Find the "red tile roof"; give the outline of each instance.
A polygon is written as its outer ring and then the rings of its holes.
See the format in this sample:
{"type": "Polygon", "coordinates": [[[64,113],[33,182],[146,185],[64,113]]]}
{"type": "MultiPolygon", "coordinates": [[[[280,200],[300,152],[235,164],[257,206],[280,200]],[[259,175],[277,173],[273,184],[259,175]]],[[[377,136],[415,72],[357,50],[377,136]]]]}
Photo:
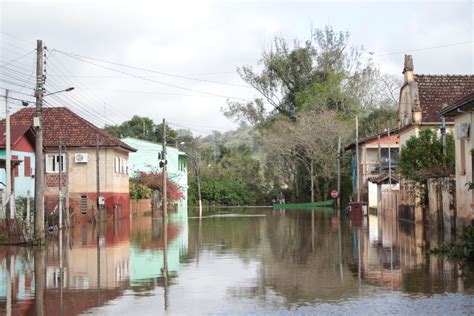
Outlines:
{"type": "Polygon", "coordinates": [[[422,109],[422,122],[441,122],[440,112],[445,105],[449,105],[474,91],[474,75],[416,75],[415,80],[417,83],[421,107],[422,109]]]}
{"type": "MultiPolygon", "coordinates": [[[[44,108],[42,124],[43,128],[43,143],[45,148],[57,148],[61,139],[62,144],[67,147],[96,147],[96,135],[99,134],[99,143],[100,147],[119,147],[129,151],[137,151],[129,146],[107,132],[97,127],[65,107],[54,107],[52,108],[44,108]]],[[[25,125],[32,126],[35,113],[35,108],[24,108],[11,115],[11,125],[15,126],[19,125],[23,126],[25,125]]],[[[5,125],[4,119],[0,124],[5,125]]]]}
{"type": "MultiPolygon", "coordinates": [[[[34,138],[35,132],[34,130],[31,126],[27,125],[12,125],[10,129],[10,136],[11,146],[14,146],[26,133],[26,135],[32,143],[34,147],[34,138]]],[[[6,136],[5,131],[6,133],[5,125],[2,120],[2,124],[0,126],[0,148],[5,148],[6,144],[6,136]]]]}
{"type": "Polygon", "coordinates": [[[452,104],[442,110],[440,114],[443,116],[454,116],[459,114],[463,111],[472,110],[474,109],[474,90],[473,92],[458,100],[452,104]]]}

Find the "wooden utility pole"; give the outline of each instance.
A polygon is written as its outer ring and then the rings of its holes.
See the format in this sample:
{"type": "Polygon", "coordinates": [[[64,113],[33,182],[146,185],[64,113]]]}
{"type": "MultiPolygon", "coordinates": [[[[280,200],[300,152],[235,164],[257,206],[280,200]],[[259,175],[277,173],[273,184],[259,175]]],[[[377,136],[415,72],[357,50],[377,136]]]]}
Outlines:
{"type": "Polygon", "coordinates": [[[356,116],[356,179],[357,201],[358,203],[360,200],[360,185],[359,158],[359,133],[358,120],[358,116],[356,116]]]}
{"type": "Polygon", "coordinates": [[[42,110],[43,96],[43,82],[44,84],[43,75],[43,44],[41,40],[37,40],[36,79],[36,88],[35,92],[36,100],[36,113],[34,119],[34,127],[36,128],[35,147],[35,239],[44,239],[44,167],[43,144],[42,110]]]}
{"type": "Polygon", "coordinates": [[[166,126],[165,119],[163,119],[163,171],[163,186],[162,199],[162,203],[163,217],[166,218],[168,217],[167,206],[167,166],[166,149],[167,141],[166,130],[166,126]]]}
{"type": "Polygon", "coordinates": [[[12,187],[11,160],[11,141],[10,122],[9,99],[9,91],[7,88],[5,91],[5,98],[6,128],[6,172],[6,194],[5,199],[3,204],[3,208],[5,213],[5,218],[14,218],[14,214],[12,205],[11,201],[12,187]]]}
{"type": "Polygon", "coordinates": [[[199,210],[199,218],[202,218],[202,201],[201,192],[200,173],[200,160],[198,154],[196,154],[194,158],[193,156],[193,159],[195,163],[195,171],[197,183],[198,196],[199,210]]]}
{"type": "Polygon", "coordinates": [[[390,192],[392,189],[392,179],[391,174],[392,176],[391,165],[391,148],[390,144],[391,138],[391,131],[389,126],[388,130],[388,134],[387,132],[388,138],[388,164],[389,182],[390,192]]]}
{"type": "Polygon", "coordinates": [[[63,226],[63,215],[62,186],[62,171],[64,162],[62,156],[62,142],[60,139],[59,146],[59,162],[60,160],[59,167],[59,182],[58,186],[59,190],[58,195],[58,199],[59,219],[59,230],[61,230],[63,226]]]}
{"type": "Polygon", "coordinates": [[[97,219],[99,227],[100,228],[101,215],[100,208],[99,198],[100,196],[100,186],[99,161],[99,136],[97,133],[96,138],[96,199],[97,215],[97,219]]]}
{"type": "Polygon", "coordinates": [[[341,173],[340,162],[342,153],[341,150],[341,136],[339,136],[338,139],[337,159],[337,189],[338,195],[336,203],[337,203],[337,209],[339,213],[340,211],[340,206],[341,186],[341,173]]]}

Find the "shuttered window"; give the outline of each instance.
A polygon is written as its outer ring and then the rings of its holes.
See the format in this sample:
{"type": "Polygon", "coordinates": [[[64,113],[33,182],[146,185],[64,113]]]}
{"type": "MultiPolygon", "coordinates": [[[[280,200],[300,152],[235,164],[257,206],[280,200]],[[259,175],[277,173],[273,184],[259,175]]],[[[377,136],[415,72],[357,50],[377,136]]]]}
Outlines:
{"type": "MultiPolygon", "coordinates": [[[[19,175],[19,167],[17,164],[14,169],[14,177],[18,177],[19,175]]],[[[12,160],[17,160],[18,158],[18,156],[16,155],[12,155],[12,160]]]]}
{"type": "Polygon", "coordinates": [[[30,177],[31,175],[31,161],[29,156],[25,156],[24,159],[24,176],[26,177],[30,177]]]}

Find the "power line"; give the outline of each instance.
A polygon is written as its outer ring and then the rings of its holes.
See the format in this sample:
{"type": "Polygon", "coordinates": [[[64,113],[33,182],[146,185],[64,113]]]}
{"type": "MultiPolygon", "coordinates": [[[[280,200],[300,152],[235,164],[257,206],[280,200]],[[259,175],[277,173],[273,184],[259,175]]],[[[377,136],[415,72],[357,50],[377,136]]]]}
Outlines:
{"type": "Polygon", "coordinates": [[[401,51],[383,54],[376,54],[372,56],[380,57],[393,55],[402,54],[413,52],[422,51],[428,50],[441,48],[454,46],[467,44],[469,43],[473,43],[474,41],[468,41],[464,42],[460,42],[448,44],[441,45],[425,48],[414,49],[401,51]]]}
{"type": "MultiPolygon", "coordinates": [[[[55,58],[49,60],[53,61],[50,65],[57,71],[61,74],[64,75],[64,73],[59,67],[55,65],[56,61],[66,72],[70,73],[70,70],[63,64],[62,64],[60,60],[55,57],[57,56],[52,55],[50,56],[55,58]]],[[[95,101],[98,101],[101,105],[101,106],[109,104],[103,100],[99,99],[99,97],[95,97],[90,96],[80,89],[77,89],[76,92],[78,92],[83,95],[84,98],[89,100],[89,102],[95,103],[95,101]]],[[[76,80],[83,88],[84,86],[84,90],[90,90],[85,84],[80,81],[76,80]]],[[[113,114],[117,120],[117,117],[119,121],[120,121],[124,120],[115,115],[117,111],[113,112],[109,112],[109,115],[113,114]]],[[[69,83],[71,83],[71,85],[75,85],[76,83],[75,81],[74,83],[69,80],[69,83]]],[[[106,114],[105,113],[101,114],[98,115],[102,116],[106,114]]],[[[127,115],[123,117],[128,117],[128,115],[127,115]]]]}
{"type": "Polygon", "coordinates": [[[141,79],[152,82],[164,85],[183,90],[212,96],[230,99],[234,99],[238,100],[249,101],[242,98],[218,94],[197,90],[184,87],[173,84],[168,83],[161,81],[151,79],[147,77],[142,76],[119,70],[108,67],[102,65],[96,64],[78,57],[62,53],[63,52],[57,51],[64,55],[95,66],[109,70],[115,72],[124,74],[141,79]]]}
{"type": "Polygon", "coordinates": [[[95,61],[109,64],[128,68],[132,69],[139,70],[146,72],[155,73],[165,76],[183,79],[203,82],[224,85],[254,89],[247,85],[243,85],[237,84],[227,83],[216,81],[197,78],[189,77],[182,75],[172,74],[140,67],[128,65],[116,62],[109,61],[101,59],[90,57],[85,56],[67,52],[55,50],[62,54],[76,57],[95,61]]]}
{"type": "Polygon", "coordinates": [[[20,57],[14,59],[2,65],[0,65],[0,67],[4,67],[9,65],[17,61],[18,60],[23,58],[35,52],[35,50],[31,50],[31,51],[25,54],[20,56],[20,57]]]}

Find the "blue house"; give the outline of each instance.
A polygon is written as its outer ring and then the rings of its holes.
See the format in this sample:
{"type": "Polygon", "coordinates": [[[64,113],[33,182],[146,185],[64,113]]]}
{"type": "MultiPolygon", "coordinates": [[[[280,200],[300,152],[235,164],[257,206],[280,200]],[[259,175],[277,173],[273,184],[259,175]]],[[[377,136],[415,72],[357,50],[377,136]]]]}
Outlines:
{"type": "MultiPolygon", "coordinates": [[[[128,137],[120,140],[138,151],[129,154],[129,160],[128,164],[130,175],[132,176],[137,172],[147,172],[161,170],[159,163],[163,148],[162,144],[160,144],[148,141],[128,137]]],[[[167,174],[168,178],[178,185],[180,189],[183,193],[185,198],[178,203],[178,214],[186,211],[187,199],[188,182],[187,181],[187,154],[173,147],[167,146],[167,174]]]]}
{"type": "MultiPolygon", "coordinates": [[[[35,131],[31,126],[25,125],[14,125],[10,127],[11,134],[11,148],[12,170],[12,176],[14,180],[12,182],[12,192],[15,198],[22,197],[26,197],[29,191],[31,197],[34,197],[34,179],[35,157],[35,131]]],[[[0,125],[0,160],[5,162],[6,156],[6,146],[5,125],[0,125]]],[[[4,168],[0,170],[0,190],[4,191],[6,187],[6,171],[4,168]]]]}

